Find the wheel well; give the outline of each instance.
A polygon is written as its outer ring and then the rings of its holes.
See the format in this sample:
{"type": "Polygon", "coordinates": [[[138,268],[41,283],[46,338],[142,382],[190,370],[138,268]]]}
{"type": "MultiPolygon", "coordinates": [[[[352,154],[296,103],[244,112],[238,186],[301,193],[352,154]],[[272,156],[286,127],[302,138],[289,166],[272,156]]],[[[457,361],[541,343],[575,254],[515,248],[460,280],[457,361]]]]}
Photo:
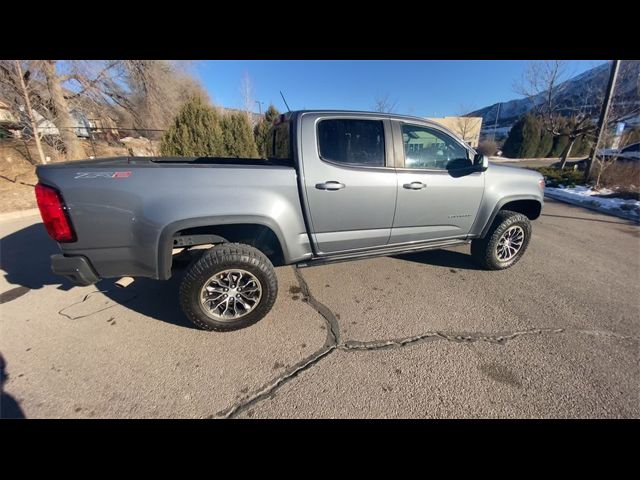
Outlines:
{"type": "Polygon", "coordinates": [[[283,251],[277,236],[269,227],[258,224],[227,224],[223,225],[200,226],[181,230],[174,234],[174,245],[179,237],[191,237],[201,235],[202,241],[198,242],[197,237],[193,245],[212,243],[206,236],[214,235],[220,237],[223,242],[247,244],[256,248],[266,255],[275,266],[283,264],[284,260],[283,251]]]}
{"type": "Polygon", "coordinates": [[[541,210],[541,205],[539,201],[533,200],[518,200],[509,202],[502,206],[499,210],[508,210],[520,213],[525,215],[531,220],[535,220],[540,216],[541,210]]]}

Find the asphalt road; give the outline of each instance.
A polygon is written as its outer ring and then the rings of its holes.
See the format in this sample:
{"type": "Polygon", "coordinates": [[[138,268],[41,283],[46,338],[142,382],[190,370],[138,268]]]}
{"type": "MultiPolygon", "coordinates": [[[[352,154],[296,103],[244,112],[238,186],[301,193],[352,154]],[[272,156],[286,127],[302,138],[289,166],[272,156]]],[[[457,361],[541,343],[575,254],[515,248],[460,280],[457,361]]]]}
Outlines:
{"type": "Polygon", "coordinates": [[[191,328],[179,312],[176,290],[178,277],[166,282],[139,280],[127,289],[116,289],[110,280],[91,287],[76,288],[49,272],[48,256],[57,250],[36,217],[0,222],[2,272],[1,293],[0,348],[5,366],[1,416],[106,418],[138,417],[304,417],[444,418],[449,417],[640,417],[640,227],[623,220],[548,200],[542,217],[534,223],[534,235],[527,254],[514,268],[501,272],[478,271],[464,248],[351,262],[297,270],[291,267],[277,268],[281,292],[272,313],[253,327],[233,333],[208,333],[191,328]]]}

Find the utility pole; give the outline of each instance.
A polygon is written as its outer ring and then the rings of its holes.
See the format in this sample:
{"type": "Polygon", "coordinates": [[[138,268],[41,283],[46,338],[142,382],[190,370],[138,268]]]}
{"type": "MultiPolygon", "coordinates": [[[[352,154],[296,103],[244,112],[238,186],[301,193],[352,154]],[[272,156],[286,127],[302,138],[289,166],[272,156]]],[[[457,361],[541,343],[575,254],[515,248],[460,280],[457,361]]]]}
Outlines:
{"type": "Polygon", "coordinates": [[[498,117],[499,119],[499,114],[501,103],[498,103],[496,118],[495,118],[493,134],[492,141],[495,142],[495,136],[497,127],[498,117]]]}
{"type": "Polygon", "coordinates": [[[593,162],[598,147],[600,143],[603,131],[606,127],[606,123],[610,108],[610,105],[619,69],[620,60],[613,60],[603,103],[601,108],[598,126],[598,132],[596,140],[590,152],[585,171],[584,180],[587,181],[590,175],[593,162]]]}
{"type": "Polygon", "coordinates": [[[257,103],[259,107],[259,114],[262,115],[261,110],[261,106],[263,102],[257,101],[254,102],[257,103]]]}

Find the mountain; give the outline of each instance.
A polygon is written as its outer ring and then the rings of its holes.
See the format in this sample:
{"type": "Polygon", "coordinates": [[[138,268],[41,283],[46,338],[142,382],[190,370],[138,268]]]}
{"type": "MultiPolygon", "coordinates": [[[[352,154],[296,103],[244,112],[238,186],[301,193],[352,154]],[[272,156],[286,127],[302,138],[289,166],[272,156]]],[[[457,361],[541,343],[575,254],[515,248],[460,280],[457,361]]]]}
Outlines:
{"type": "MultiPolygon", "coordinates": [[[[585,101],[594,117],[598,116],[600,109],[600,104],[596,98],[604,92],[609,77],[610,63],[608,62],[584,72],[562,83],[558,87],[557,105],[572,106],[579,98],[581,103],[585,101]]],[[[483,131],[493,131],[497,114],[497,132],[506,134],[514,123],[523,115],[531,110],[535,104],[544,100],[544,93],[532,99],[524,98],[494,104],[467,114],[466,116],[483,117],[483,131]]],[[[640,61],[622,61],[620,67],[614,93],[614,104],[620,102],[633,102],[640,108],[640,61]]]]}

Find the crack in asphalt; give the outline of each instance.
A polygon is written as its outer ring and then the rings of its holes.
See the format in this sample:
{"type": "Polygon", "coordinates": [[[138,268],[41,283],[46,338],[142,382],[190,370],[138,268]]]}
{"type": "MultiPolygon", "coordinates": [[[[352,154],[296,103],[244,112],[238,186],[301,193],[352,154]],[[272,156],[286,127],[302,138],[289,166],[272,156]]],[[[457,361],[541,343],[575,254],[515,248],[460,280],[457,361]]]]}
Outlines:
{"type": "MultiPolygon", "coordinates": [[[[304,301],[310,305],[323,319],[328,326],[325,342],[321,348],[286,370],[279,376],[237,401],[229,407],[215,414],[219,418],[232,418],[262,401],[273,397],[278,389],[297,376],[302,372],[309,369],[337,350],[356,352],[399,348],[428,341],[442,340],[459,343],[485,342],[495,344],[503,344],[520,336],[550,334],[557,334],[570,331],[562,328],[535,328],[507,333],[490,335],[479,333],[449,333],[438,331],[432,331],[417,335],[400,338],[366,341],[350,340],[340,344],[340,332],[337,317],[330,308],[319,301],[313,296],[307,283],[298,268],[292,267],[304,301]]],[[[75,320],[87,317],[121,304],[125,304],[138,297],[137,293],[127,299],[113,304],[84,315],[72,316],[63,312],[74,306],[84,303],[93,295],[97,293],[108,293],[110,290],[96,290],[85,295],[82,300],[71,304],[59,310],[58,314],[66,317],[71,320],[75,320]]],[[[600,336],[609,336],[621,339],[638,341],[635,338],[601,330],[576,330],[577,333],[600,336]]]]}
{"type": "Polygon", "coordinates": [[[621,340],[626,340],[634,342],[640,342],[639,337],[624,335],[616,332],[600,330],[575,330],[575,332],[582,334],[594,336],[600,336],[614,338],[621,340]]]}
{"type": "Polygon", "coordinates": [[[261,401],[272,396],[278,388],[291,379],[295,377],[301,372],[313,366],[336,349],[337,345],[324,346],[324,347],[300,362],[269,383],[263,386],[251,394],[243,398],[230,407],[225,410],[218,412],[217,416],[221,418],[231,418],[261,401]]]}
{"type": "Polygon", "coordinates": [[[324,318],[328,325],[327,334],[327,338],[325,346],[332,345],[338,346],[339,342],[339,325],[336,316],[328,307],[317,300],[311,293],[309,287],[298,268],[294,267],[293,268],[295,276],[298,281],[301,292],[308,303],[324,318]]]}
{"type": "Polygon", "coordinates": [[[566,330],[562,328],[553,329],[547,328],[535,328],[526,330],[513,332],[508,334],[496,335],[474,334],[449,334],[437,331],[424,333],[424,334],[397,339],[383,340],[377,340],[365,342],[359,341],[348,341],[336,347],[342,350],[373,350],[403,347],[407,345],[429,340],[443,340],[461,343],[483,342],[501,344],[520,336],[562,333],[566,330]]]}
{"type": "Polygon", "coordinates": [[[299,374],[317,364],[336,350],[351,351],[374,350],[397,348],[430,340],[444,340],[459,343],[486,342],[496,344],[503,344],[518,337],[528,335],[556,334],[564,332],[565,329],[536,328],[508,333],[489,335],[479,333],[473,334],[468,333],[462,334],[440,332],[436,331],[398,339],[387,339],[364,342],[355,340],[340,343],[339,325],[336,316],[329,307],[318,301],[311,293],[308,285],[297,267],[292,267],[304,300],[315,310],[319,313],[327,324],[327,335],[325,343],[320,349],[296,364],[268,383],[240,399],[228,408],[217,413],[217,418],[232,418],[263,400],[273,397],[277,390],[299,374]]]}
{"type": "Polygon", "coordinates": [[[66,306],[59,310],[58,313],[60,315],[66,317],[71,320],[75,320],[87,317],[119,305],[123,305],[138,297],[138,294],[135,294],[129,298],[125,300],[121,301],[117,301],[113,304],[103,308],[94,311],[84,315],[76,316],[71,316],[64,312],[64,310],[67,310],[76,305],[81,304],[85,302],[93,295],[97,293],[107,293],[111,290],[96,290],[85,295],[83,299],[79,301],[66,306]]]}
{"type": "Polygon", "coordinates": [[[317,300],[311,293],[308,285],[300,273],[298,268],[292,267],[300,288],[300,292],[305,302],[318,312],[327,324],[327,333],[325,343],[321,348],[287,370],[270,382],[264,385],[252,393],[242,398],[230,407],[217,413],[217,416],[223,418],[231,418],[261,401],[272,396],[283,384],[295,377],[301,372],[310,368],[334,351],[339,347],[339,327],[336,316],[328,307],[317,300]]]}

